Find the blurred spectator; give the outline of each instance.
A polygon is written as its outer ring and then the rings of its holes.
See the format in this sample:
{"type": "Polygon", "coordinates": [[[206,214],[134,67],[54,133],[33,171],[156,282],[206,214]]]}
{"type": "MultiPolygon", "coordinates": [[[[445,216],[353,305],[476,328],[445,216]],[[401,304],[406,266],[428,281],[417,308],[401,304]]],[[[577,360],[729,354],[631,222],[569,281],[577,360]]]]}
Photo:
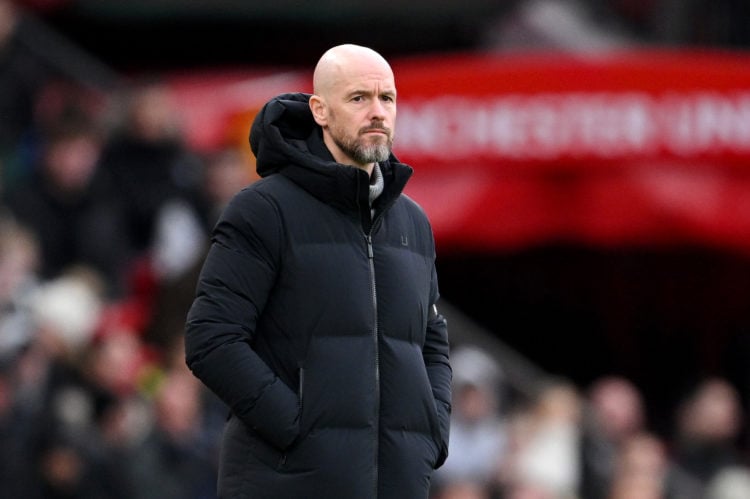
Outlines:
{"type": "Polygon", "coordinates": [[[22,23],[22,14],[12,0],[0,0],[0,118],[0,166],[2,166],[2,182],[3,189],[15,183],[16,177],[22,175],[27,161],[24,157],[24,149],[33,134],[34,124],[34,110],[36,99],[46,82],[56,74],[45,62],[40,60],[24,43],[21,35],[22,23]]]}
{"type": "Polygon", "coordinates": [[[55,279],[44,282],[35,292],[31,298],[31,308],[36,329],[35,338],[40,341],[40,345],[52,361],[59,361],[73,365],[78,362],[94,334],[103,305],[101,293],[102,284],[98,274],[84,267],[72,268],[55,279]]]}
{"type": "Polygon", "coordinates": [[[617,456],[610,483],[611,491],[601,497],[612,499],[661,499],[667,497],[665,484],[668,466],[668,461],[663,443],[655,436],[645,433],[626,435],[618,448],[617,456]]]}
{"type": "Polygon", "coordinates": [[[739,395],[733,386],[721,378],[711,378],[699,383],[678,409],[676,425],[677,433],[674,439],[673,460],[704,487],[722,470],[742,464],[738,444],[742,421],[742,410],[739,400],[739,395]]]}
{"type": "Polygon", "coordinates": [[[500,405],[502,400],[503,382],[502,370],[496,361],[478,348],[469,346],[456,349],[451,355],[454,389],[451,425],[451,437],[449,443],[449,456],[444,465],[436,473],[434,479],[436,485],[445,484],[454,491],[449,493],[448,497],[461,497],[456,490],[467,488],[472,484],[487,489],[496,484],[498,474],[507,450],[507,436],[500,405]]]}
{"type": "Polygon", "coordinates": [[[231,197],[256,178],[243,154],[239,150],[229,147],[214,152],[202,160],[182,142],[178,110],[174,108],[168,88],[159,82],[144,83],[133,89],[127,112],[128,119],[109,149],[104,164],[120,188],[122,197],[129,200],[129,217],[132,239],[143,254],[142,281],[151,280],[149,295],[150,321],[146,326],[145,340],[161,348],[170,348],[176,338],[182,340],[185,316],[194,298],[194,290],[203,254],[208,249],[209,233],[221,210],[231,197]]]}
{"type": "Polygon", "coordinates": [[[245,156],[238,148],[227,147],[213,154],[207,162],[205,174],[205,195],[207,199],[209,222],[212,226],[231,198],[243,188],[258,178],[256,173],[252,169],[245,156]]]}
{"type": "Polygon", "coordinates": [[[168,371],[157,392],[154,409],[155,421],[150,433],[136,451],[130,464],[135,491],[132,499],[208,499],[214,497],[218,462],[218,439],[215,433],[206,431],[204,406],[202,398],[203,388],[186,368],[180,367],[168,371]]]}
{"type": "Polygon", "coordinates": [[[97,173],[102,141],[93,124],[85,114],[74,108],[64,111],[52,128],[46,131],[41,162],[30,179],[9,194],[7,202],[10,210],[20,223],[32,231],[39,242],[41,253],[40,277],[44,279],[56,278],[69,267],[76,265],[87,265],[100,272],[111,293],[122,293],[124,271],[130,258],[127,240],[123,238],[124,212],[112,194],[111,186],[97,173]]]}
{"type": "Polygon", "coordinates": [[[119,398],[126,398],[142,391],[148,391],[151,380],[149,376],[156,375],[158,354],[142,341],[140,332],[126,323],[113,321],[104,325],[90,343],[86,368],[87,374],[96,385],[119,398]]]}
{"type": "Polygon", "coordinates": [[[588,391],[582,428],[581,467],[581,494],[587,499],[608,499],[617,458],[625,442],[645,429],[645,410],[641,393],[629,380],[618,376],[606,376],[595,381],[588,391]]]}
{"type": "Polygon", "coordinates": [[[39,284],[37,272],[39,255],[37,240],[30,232],[16,223],[8,216],[0,216],[0,362],[12,359],[22,347],[30,342],[33,327],[29,305],[29,298],[39,284]]]}
{"type": "Polygon", "coordinates": [[[194,265],[205,250],[207,229],[204,215],[205,209],[201,200],[202,162],[183,144],[178,112],[174,107],[168,87],[158,82],[138,84],[132,88],[126,106],[123,127],[116,132],[103,153],[102,168],[116,188],[116,194],[126,209],[127,220],[123,230],[138,253],[149,260],[152,269],[158,279],[174,278],[194,265]]]}
{"type": "Polygon", "coordinates": [[[582,403],[577,388],[567,380],[549,380],[542,384],[538,394],[532,402],[530,407],[515,417],[512,423],[512,446],[508,464],[504,472],[503,481],[510,492],[511,497],[534,497],[556,499],[576,498],[579,492],[580,460],[579,456],[582,403]]]}
{"type": "Polygon", "coordinates": [[[668,453],[663,439],[647,431],[641,431],[625,437],[618,449],[607,499],[703,499],[703,489],[700,483],[675,464],[668,453]]]}
{"type": "Polygon", "coordinates": [[[26,497],[24,481],[29,479],[31,462],[27,432],[18,430],[25,428],[20,423],[17,402],[21,395],[18,391],[16,371],[16,360],[32,341],[34,329],[29,301],[38,285],[36,277],[36,262],[38,255],[36,242],[32,235],[17,225],[8,217],[1,217],[0,222],[0,488],[11,497],[26,497]]]}
{"type": "MultiPolygon", "coordinates": [[[[146,340],[163,348],[170,348],[175,340],[182,342],[186,314],[194,298],[194,292],[202,259],[196,259],[191,266],[180,266],[166,278],[158,279],[154,293],[151,321],[146,332],[146,340]]],[[[215,152],[206,159],[205,172],[201,195],[206,229],[213,226],[226,203],[238,192],[257,178],[251,170],[244,155],[238,149],[228,147],[215,152]]],[[[208,232],[202,236],[195,235],[197,227],[185,211],[184,223],[193,227],[187,233],[200,241],[190,242],[179,236],[180,226],[165,218],[160,223],[164,229],[158,231],[165,242],[160,253],[163,259],[171,260],[173,252],[168,250],[168,230],[174,230],[173,245],[181,245],[191,250],[184,264],[191,262],[196,252],[207,250],[208,232]]]]}

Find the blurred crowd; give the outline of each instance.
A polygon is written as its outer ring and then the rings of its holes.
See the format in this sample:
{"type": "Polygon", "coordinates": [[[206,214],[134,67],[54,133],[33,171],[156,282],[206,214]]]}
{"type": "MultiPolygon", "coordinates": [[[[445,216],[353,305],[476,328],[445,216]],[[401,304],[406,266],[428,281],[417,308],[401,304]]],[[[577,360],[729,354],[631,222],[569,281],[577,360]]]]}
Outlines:
{"type": "Polygon", "coordinates": [[[251,181],[245,157],[231,148],[204,159],[186,150],[174,125],[168,91],[159,82],[146,82],[131,89],[121,126],[110,131],[83,104],[90,96],[56,82],[44,87],[50,108],[42,111],[34,137],[25,137],[23,154],[30,155],[28,164],[21,156],[4,155],[0,234],[0,486],[4,498],[213,498],[216,463],[215,449],[226,412],[187,370],[181,349],[184,319],[214,217],[229,196],[251,181]]]}
{"type": "Polygon", "coordinates": [[[493,358],[472,345],[454,347],[452,362],[454,373],[453,417],[448,460],[435,477],[434,499],[737,499],[750,497],[750,477],[745,444],[746,418],[737,389],[722,377],[708,377],[699,381],[687,391],[673,415],[670,434],[658,433],[653,429],[641,390],[627,378],[619,375],[603,375],[585,387],[576,386],[564,377],[551,377],[537,381],[528,393],[521,394],[509,384],[501,366],[493,358]]]}
{"type": "MultiPolygon", "coordinates": [[[[214,498],[217,446],[227,410],[186,370],[182,349],[183,324],[212,225],[228,198],[255,178],[246,157],[234,143],[205,155],[187,147],[169,90],[158,78],[139,80],[106,92],[72,80],[17,39],[18,16],[8,0],[0,0],[0,383],[0,492],[8,498],[201,499],[214,498]]],[[[603,377],[585,391],[564,379],[544,380],[532,396],[514,397],[504,380],[502,365],[469,346],[454,350],[455,396],[449,459],[435,477],[434,499],[691,499],[730,499],[750,496],[750,480],[740,439],[745,429],[737,391],[724,379],[709,379],[698,385],[675,414],[673,436],[652,433],[638,389],[625,378],[603,377]]]]}
{"type": "Polygon", "coordinates": [[[233,145],[205,155],[191,151],[182,138],[178,114],[167,87],[157,78],[134,81],[108,92],[72,79],[44,57],[40,57],[18,36],[20,18],[9,1],[0,1],[0,238],[0,496],[11,498],[182,499],[215,498],[216,450],[227,411],[190,373],[184,363],[182,338],[185,315],[193,296],[195,279],[216,217],[230,197],[254,178],[245,156],[233,145]]]}

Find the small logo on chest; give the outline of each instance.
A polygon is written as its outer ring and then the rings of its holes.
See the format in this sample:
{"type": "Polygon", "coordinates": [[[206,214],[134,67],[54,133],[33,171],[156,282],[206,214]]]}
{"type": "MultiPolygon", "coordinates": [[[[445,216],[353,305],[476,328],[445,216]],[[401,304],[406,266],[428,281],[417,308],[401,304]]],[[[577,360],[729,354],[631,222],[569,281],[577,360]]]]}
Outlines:
{"type": "Polygon", "coordinates": [[[408,237],[404,234],[403,233],[400,237],[401,245],[404,246],[408,246],[408,237]]]}

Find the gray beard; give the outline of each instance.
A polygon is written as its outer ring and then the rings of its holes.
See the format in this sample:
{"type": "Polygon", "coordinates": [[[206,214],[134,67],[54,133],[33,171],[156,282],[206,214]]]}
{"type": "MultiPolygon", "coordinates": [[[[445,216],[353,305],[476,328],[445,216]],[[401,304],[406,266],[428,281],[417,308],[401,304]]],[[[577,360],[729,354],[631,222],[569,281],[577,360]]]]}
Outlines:
{"type": "Polygon", "coordinates": [[[391,150],[391,145],[390,140],[385,144],[364,145],[356,141],[344,142],[334,137],[334,141],[339,148],[348,156],[359,164],[365,164],[385,161],[389,158],[391,150]]]}

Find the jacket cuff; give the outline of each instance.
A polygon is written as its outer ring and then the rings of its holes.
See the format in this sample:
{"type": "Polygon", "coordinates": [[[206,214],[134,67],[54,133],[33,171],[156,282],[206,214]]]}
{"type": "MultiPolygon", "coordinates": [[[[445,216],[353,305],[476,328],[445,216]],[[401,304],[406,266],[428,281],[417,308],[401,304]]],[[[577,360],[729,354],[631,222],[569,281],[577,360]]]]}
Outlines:
{"type": "Polygon", "coordinates": [[[449,433],[450,423],[451,407],[450,405],[438,400],[436,404],[440,429],[440,439],[438,449],[438,458],[433,468],[436,469],[443,465],[448,456],[449,433]]]}

